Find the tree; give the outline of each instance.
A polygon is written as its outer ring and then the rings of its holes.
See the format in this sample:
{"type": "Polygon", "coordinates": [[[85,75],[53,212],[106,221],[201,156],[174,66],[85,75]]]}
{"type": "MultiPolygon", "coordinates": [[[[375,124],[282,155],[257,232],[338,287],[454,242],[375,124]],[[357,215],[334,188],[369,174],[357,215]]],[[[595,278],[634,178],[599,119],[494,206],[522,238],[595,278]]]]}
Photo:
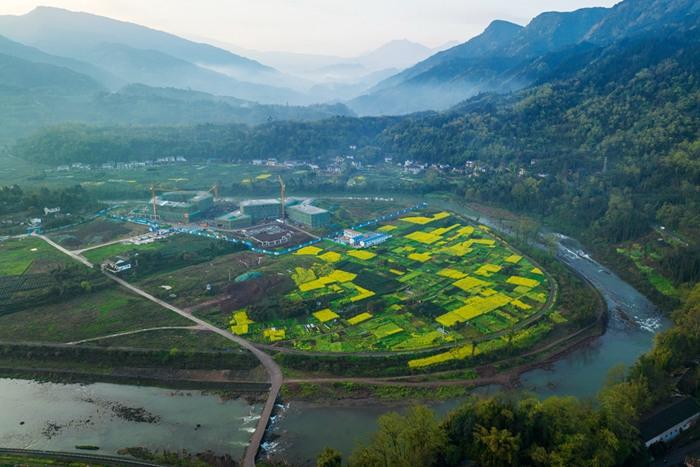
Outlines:
{"type": "Polygon", "coordinates": [[[342,463],[342,456],[340,452],[335,449],[326,447],[320,454],[317,459],[317,467],[341,467],[342,463]]]}
{"type": "Polygon", "coordinates": [[[512,466],[517,464],[518,453],[520,445],[520,435],[514,435],[507,429],[498,429],[493,426],[489,429],[479,424],[474,431],[475,448],[479,465],[486,467],[491,467],[512,466]]]}
{"type": "Polygon", "coordinates": [[[415,406],[404,416],[397,413],[389,413],[379,418],[379,430],[373,437],[369,444],[354,452],[350,459],[350,465],[360,467],[428,467],[437,465],[442,453],[446,447],[447,441],[445,433],[440,427],[433,412],[424,406],[415,406]]]}

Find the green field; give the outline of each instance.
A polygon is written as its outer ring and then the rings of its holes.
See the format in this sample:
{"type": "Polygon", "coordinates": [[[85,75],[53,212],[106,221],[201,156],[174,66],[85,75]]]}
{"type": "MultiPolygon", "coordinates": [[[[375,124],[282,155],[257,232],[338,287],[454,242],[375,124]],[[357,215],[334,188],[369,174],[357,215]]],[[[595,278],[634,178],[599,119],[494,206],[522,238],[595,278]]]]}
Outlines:
{"type": "Polygon", "coordinates": [[[222,311],[230,313],[229,324],[233,332],[262,343],[274,343],[302,350],[320,352],[407,351],[490,338],[508,333],[543,308],[548,299],[549,285],[547,276],[527,259],[519,256],[485,227],[472,225],[454,214],[429,212],[414,214],[377,226],[377,230],[390,234],[393,238],[375,247],[359,250],[326,241],[277,260],[275,266],[260,267],[261,280],[272,275],[287,275],[289,286],[276,293],[271,290],[263,300],[241,306],[240,302],[221,307],[222,311]]]}
{"type": "Polygon", "coordinates": [[[40,239],[36,238],[29,237],[21,239],[16,239],[4,241],[0,241],[0,277],[5,276],[16,276],[31,272],[44,272],[60,264],[64,264],[70,260],[40,239]]]}
{"type": "Polygon", "coordinates": [[[162,326],[189,326],[191,322],[174,314],[151,302],[122,290],[115,285],[107,289],[80,296],[53,304],[35,307],[0,316],[0,341],[65,342],[102,336],[125,331],[162,326]]]}

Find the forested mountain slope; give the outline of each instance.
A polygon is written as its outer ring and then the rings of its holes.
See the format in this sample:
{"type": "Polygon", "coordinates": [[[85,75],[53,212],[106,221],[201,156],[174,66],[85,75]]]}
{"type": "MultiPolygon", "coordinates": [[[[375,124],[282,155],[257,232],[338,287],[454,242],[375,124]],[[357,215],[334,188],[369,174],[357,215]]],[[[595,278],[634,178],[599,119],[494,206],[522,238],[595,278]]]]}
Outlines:
{"type": "Polygon", "coordinates": [[[552,60],[551,53],[560,58],[570,49],[597,47],[604,48],[617,41],[651,33],[669,30],[682,32],[695,30],[700,22],[700,7],[695,0],[626,0],[611,8],[587,8],[565,13],[551,12],[538,15],[525,27],[501,21],[494,22],[480,35],[467,42],[435,55],[416,65],[380,83],[366,95],[353,100],[350,105],[359,113],[370,115],[404,113],[429,109],[442,110],[468,97],[484,92],[510,92],[536,83],[547,76],[548,68],[539,68],[542,63],[552,60]]]}

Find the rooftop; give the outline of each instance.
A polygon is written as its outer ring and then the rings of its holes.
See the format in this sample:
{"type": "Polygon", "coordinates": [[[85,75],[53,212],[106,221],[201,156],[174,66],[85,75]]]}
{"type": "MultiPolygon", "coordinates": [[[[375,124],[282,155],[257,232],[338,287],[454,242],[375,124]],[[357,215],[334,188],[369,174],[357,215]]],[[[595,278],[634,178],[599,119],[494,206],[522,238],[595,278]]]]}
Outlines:
{"type": "Polygon", "coordinates": [[[257,199],[253,200],[247,200],[241,201],[240,206],[243,207],[252,206],[273,205],[279,205],[279,200],[275,199],[257,199]]]}
{"type": "Polygon", "coordinates": [[[308,204],[300,204],[293,206],[289,207],[289,209],[293,209],[302,212],[310,214],[318,214],[327,213],[328,211],[324,209],[308,204]]]}
{"type": "Polygon", "coordinates": [[[251,216],[242,214],[240,210],[237,210],[220,216],[215,219],[223,221],[233,220],[241,218],[251,218],[249,217],[251,216]]]}
{"type": "Polygon", "coordinates": [[[675,401],[665,406],[640,422],[640,432],[644,440],[647,441],[686,420],[696,414],[700,413],[700,404],[691,397],[688,397],[675,401]]]}

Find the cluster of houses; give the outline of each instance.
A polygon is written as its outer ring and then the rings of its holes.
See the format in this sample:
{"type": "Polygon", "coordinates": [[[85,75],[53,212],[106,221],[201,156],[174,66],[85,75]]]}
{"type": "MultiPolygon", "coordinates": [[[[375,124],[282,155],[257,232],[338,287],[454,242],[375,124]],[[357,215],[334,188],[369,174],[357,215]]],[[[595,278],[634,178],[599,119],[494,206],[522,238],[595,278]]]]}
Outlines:
{"type": "Polygon", "coordinates": [[[107,162],[99,164],[73,163],[56,167],[55,171],[59,172],[75,170],[86,171],[101,169],[104,170],[118,170],[142,168],[181,163],[187,162],[187,159],[181,156],[172,156],[168,157],[163,157],[153,160],[122,162],[107,162]]]}

